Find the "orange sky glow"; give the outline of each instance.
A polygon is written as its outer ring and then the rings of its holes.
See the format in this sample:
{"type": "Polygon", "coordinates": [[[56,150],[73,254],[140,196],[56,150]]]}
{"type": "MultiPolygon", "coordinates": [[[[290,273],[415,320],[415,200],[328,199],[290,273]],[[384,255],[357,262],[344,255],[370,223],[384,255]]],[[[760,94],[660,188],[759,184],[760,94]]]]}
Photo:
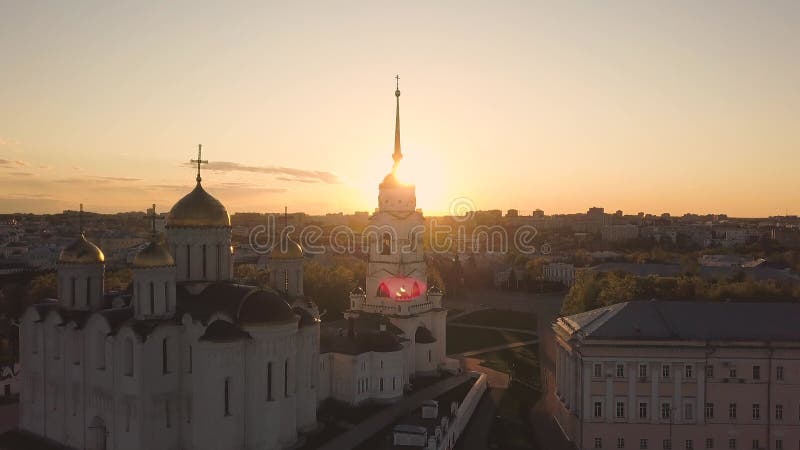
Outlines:
{"type": "Polygon", "coordinates": [[[593,205],[626,212],[715,213],[755,217],[800,213],[800,191],[795,173],[800,165],[800,2],[454,2],[324,2],[314,6],[284,2],[205,2],[85,2],[2,2],[0,11],[0,212],[59,212],[84,203],[87,210],[101,212],[143,210],[155,202],[164,211],[194,186],[194,170],[187,164],[203,143],[204,186],[233,212],[290,210],[311,213],[372,211],[377,203],[377,184],[391,170],[394,129],[394,75],[399,72],[404,176],[417,185],[418,205],[428,214],[446,213],[453,199],[468,197],[478,209],[518,209],[524,215],[539,207],[548,213],[582,212],[593,205]]]}

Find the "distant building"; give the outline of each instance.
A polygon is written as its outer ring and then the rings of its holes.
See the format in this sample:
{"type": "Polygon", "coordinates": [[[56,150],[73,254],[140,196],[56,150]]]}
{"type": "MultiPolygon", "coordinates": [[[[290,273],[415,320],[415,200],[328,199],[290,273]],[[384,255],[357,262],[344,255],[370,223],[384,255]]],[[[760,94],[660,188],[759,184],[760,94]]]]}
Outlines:
{"type": "Polygon", "coordinates": [[[615,225],[606,225],[602,227],[601,234],[602,240],[612,242],[621,242],[639,238],[639,228],[637,225],[629,224],[617,224],[615,225]]]}
{"type": "Polygon", "coordinates": [[[506,214],[506,217],[518,217],[519,215],[519,213],[517,209],[509,209],[506,214]]]}
{"type": "Polygon", "coordinates": [[[540,209],[537,209],[533,211],[532,216],[534,218],[540,219],[545,217],[545,215],[544,211],[540,209]]]}
{"type": "Polygon", "coordinates": [[[579,449],[641,448],[646,449],[796,449],[800,438],[800,335],[797,319],[800,315],[800,303],[741,303],[686,301],[641,301],[617,304],[558,319],[553,325],[556,351],[555,372],[545,378],[554,380],[555,408],[552,412],[566,436],[579,449]]]}
{"type": "Polygon", "coordinates": [[[575,268],[573,264],[558,262],[545,264],[542,268],[544,281],[559,282],[566,286],[572,286],[575,281],[575,268]]]}

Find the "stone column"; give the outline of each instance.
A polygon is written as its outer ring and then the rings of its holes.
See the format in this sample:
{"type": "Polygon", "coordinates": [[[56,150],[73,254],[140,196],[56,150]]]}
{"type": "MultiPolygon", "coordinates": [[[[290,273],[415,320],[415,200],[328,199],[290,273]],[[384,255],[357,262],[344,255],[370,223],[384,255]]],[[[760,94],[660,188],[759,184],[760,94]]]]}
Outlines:
{"type": "Polygon", "coordinates": [[[627,363],[626,371],[628,384],[628,410],[627,423],[633,423],[638,414],[636,406],[636,396],[637,376],[636,378],[637,362],[627,363]]]}

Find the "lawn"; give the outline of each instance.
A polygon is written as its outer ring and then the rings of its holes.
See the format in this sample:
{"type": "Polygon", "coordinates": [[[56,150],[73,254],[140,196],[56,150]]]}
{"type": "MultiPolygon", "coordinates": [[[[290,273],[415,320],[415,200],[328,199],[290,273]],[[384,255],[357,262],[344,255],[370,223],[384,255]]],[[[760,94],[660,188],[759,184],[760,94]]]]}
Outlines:
{"type": "Polygon", "coordinates": [[[510,374],[514,380],[518,380],[522,383],[537,391],[541,389],[540,378],[540,371],[537,345],[531,345],[481,354],[479,358],[483,359],[482,366],[506,373],[510,374]]]}
{"type": "Polygon", "coordinates": [[[523,341],[531,339],[531,336],[523,333],[518,333],[485,329],[481,329],[452,326],[447,326],[447,354],[454,354],[515,342],[523,341]]]}
{"type": "Polygon", "coordinates": [[[453,323],[457,323],[519,329],[528,331],[535,332],[537,328],[537,318],[535,314],[526,312],[494,309],[484,309],[464,315],[453,320],[453,323]]]}

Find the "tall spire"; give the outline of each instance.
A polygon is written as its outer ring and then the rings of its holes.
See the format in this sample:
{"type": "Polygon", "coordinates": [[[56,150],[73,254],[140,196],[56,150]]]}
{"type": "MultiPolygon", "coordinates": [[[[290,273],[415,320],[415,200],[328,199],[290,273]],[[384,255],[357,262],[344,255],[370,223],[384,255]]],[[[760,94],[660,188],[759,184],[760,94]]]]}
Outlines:
{"type": "Polygon", "coordinates": [[[84,209],[83,207],[83,203],[80,203],[78,216],[79,220],[79,233],[82,237],[84,235],[83,218],[84,209]]]}
{"type": "Polygon", "coordinates": [[[399,75],[396,75],[396,89],[395,93],[396,99],[396,120],[395,135],[394,152],[392,156],[394,163],[394,169],[396,169],[399,163],[403,156],[402,156],[400,140],[400,127],[399,104],[400,91],[399,88],[399,75]]]}

